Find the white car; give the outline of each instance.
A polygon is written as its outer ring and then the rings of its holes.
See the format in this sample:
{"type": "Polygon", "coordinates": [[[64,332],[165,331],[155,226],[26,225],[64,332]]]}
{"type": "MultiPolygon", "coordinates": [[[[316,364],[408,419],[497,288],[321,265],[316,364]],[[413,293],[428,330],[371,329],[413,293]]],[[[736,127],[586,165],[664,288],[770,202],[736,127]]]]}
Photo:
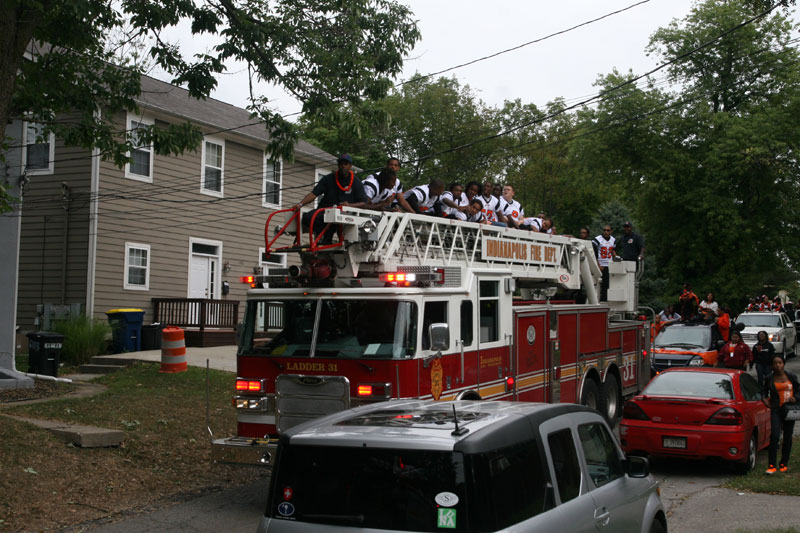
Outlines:
{"type": "Polygon", "coordinates": [[[795,356],[797,338],[795,326],[784,312],[747,312],[739,315],[735,322],[744,326],[741,332],[743,341],[752,348],[756,344],[758,332],[763,330],[767,333],[768,339],[775,347],[776,353],[783,354],[785,358],[795,356]]]}

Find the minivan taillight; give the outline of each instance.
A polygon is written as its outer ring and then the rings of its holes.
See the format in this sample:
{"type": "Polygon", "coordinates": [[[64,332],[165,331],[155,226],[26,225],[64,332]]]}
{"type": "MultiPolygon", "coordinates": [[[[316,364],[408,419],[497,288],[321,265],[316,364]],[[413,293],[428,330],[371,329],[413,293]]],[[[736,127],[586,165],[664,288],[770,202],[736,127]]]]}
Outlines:
{"type": "Polygon", "coordinates": [[[630,400],[625,403],[623,409],[623,418],[635,420],[650,420],[649,418],[639,405],[630,400]]]}
{"type": "Polygon", "coordinates": [[[706,424],[717,425],[741,425],[743,422],[743,418],[740,412],[730,407],[726,407],[721,409],[720,409],[709,418],[706,422],[706,424]]]}

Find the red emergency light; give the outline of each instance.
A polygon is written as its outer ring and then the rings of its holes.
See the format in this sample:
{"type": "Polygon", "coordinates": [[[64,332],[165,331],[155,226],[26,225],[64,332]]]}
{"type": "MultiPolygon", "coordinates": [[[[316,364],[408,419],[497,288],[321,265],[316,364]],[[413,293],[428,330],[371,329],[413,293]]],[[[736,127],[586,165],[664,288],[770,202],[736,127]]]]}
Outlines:
{"type": "Polygon", "coordinates": [[[255,276],[250,275],[252,276],[241,276],[240,278],[240,282],[243,283],[251,284],[255,282],[255,276]]]}
{"type": "Polygon", "coordinates": [[[379,280],[384,282],[401,283],[412,282],[416,281],[416,275],[412,273],[398,272],[393,272],[391,273],[383,273],[379,274],[379,280]]]}
{"type": "Polygon", "coordinates": [[[513,390],[515,382],[514,377],[510,376],[505,379],[505,383],[506,391],[508,392],[513,390]]]}
{"type": "Polygon", "coordinates": [[[260,381],[254,380],[241,380],[237,379],[235,384],[235,388],[237,391],[260,392],[262,386],[260,381]]]}
{"type": "Polygon", "coordinates": [[[358,397],[387,398],[391,397],[391,385],[387,383],[363,383],[356,386],[356,393],[358,397]]]}

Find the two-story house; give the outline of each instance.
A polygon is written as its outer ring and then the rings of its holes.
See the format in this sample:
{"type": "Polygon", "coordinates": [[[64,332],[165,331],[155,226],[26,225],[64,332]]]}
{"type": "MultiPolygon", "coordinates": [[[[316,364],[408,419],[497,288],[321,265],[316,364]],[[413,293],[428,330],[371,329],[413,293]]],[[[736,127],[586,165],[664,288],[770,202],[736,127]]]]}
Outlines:
{"type": "MultiPolygon", "coordinates": [[[[17,322],[25,330],[35,330],[38,304],[80,304],[88,315],[105,319],[105,311],[117,308],[142,308],[146,324],[154,319],[154,302],[161,306],[159,321],[180,321],[173,315],[165,316],[167,303],[190,324],[200,321],[198,300],[215,301],[220,305],[203,307],[206,327],[216,322],[236,323],[241,317],[233,304],[244,299],[247,286],[238,282],[240,276],[252,274],[255,266],[262,266],[265,219],[272,210],[297,203],[311,188],[319,176],[335,169],[335,157],[301,140],[296,146],[294,162],[269,159],[264,152],[268,136],[263,125],[250,118],[248,111],[213,99],[202,101],[190,98],[187,91],[149,77],[142,77],[141,114],[120,113],[114,117],[121,129],[134,130],[142,124],[191,122],[203,128],[205,136],[199,149],[175,156],[159,156],[147,145],[132,152],[132,162],[121,169],[92,151],[66,146],[53,136],[37,144],[37,124],[25,124],[22,167],[27,179],[22,203],[17,310],[17,322]]],[[[270,259],[285,266],[287,257],[275,256],[270,259]]],[[[187,343],[214,343],[189,337],[187,329],[187,343]]]]}

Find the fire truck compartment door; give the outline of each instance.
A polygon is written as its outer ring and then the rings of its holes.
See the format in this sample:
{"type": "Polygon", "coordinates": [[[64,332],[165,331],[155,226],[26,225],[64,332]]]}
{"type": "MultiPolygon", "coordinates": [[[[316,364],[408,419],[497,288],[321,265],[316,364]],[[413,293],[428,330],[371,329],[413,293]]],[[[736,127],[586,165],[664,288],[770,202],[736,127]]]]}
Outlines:
{"type": "Polygon", "coordinates": [[[549,367],[549,359],[546,348],[548,344],[549,333],[547,328],[545,313],[534,315],[515,315],[515,352],[516,362],[515,367],[517,371],[516,381],[518,400],[523,401],[535,401],[544,402],[548,401],[550,378],[547,371],[549,367]]]}

